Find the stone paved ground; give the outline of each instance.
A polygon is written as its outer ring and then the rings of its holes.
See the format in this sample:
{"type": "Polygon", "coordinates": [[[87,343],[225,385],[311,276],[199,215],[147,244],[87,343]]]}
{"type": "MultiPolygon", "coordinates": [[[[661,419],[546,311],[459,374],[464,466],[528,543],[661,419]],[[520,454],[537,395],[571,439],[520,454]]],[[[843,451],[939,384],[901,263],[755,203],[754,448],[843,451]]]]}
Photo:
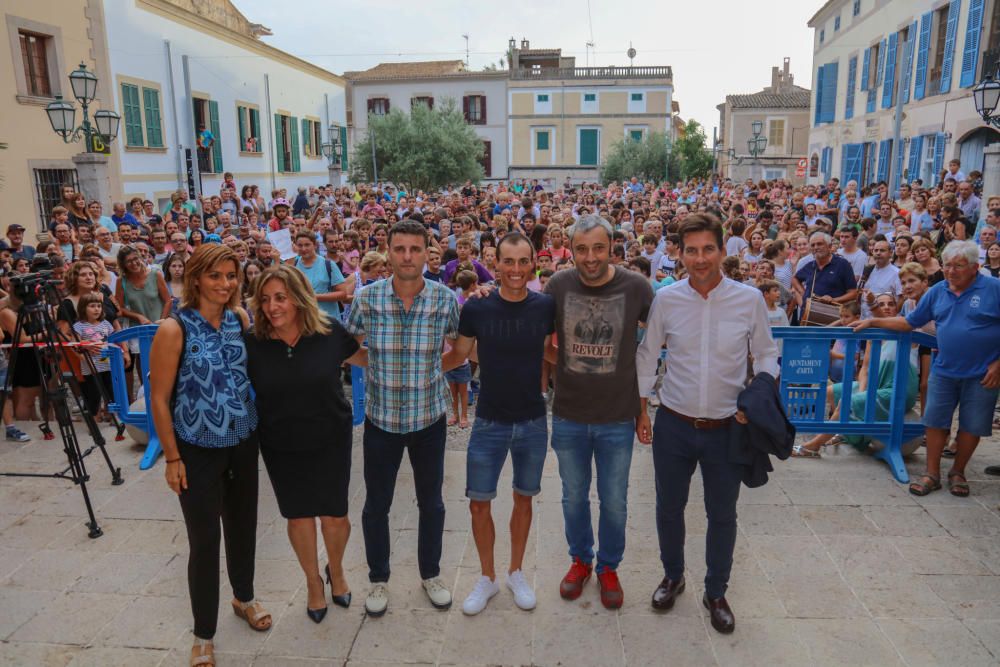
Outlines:
{"type": "MultiPolygon", "coordinates": [[[[971,499],[961,500],[941,491],[917,500],[892,480],[883,464],[843,448],[821,460],[794,460],[780,465],[768,486],[741,493],[739,534],[730,600],[738,618],[736,633],[726,638],[713,632],[700,606],[704,528],[700,482],[695,478],[689,512],[688,589],[669,615],[653,614],[647,600],[661,576],[654,531],[654,493],[650,452],[637,444],[632,468],[628,545],[620,573],[627,600],[618,614],[603,610],[594,584],[572,604],[558,598],[557,585],[567,565],[555,458],[550,453],[525,565],[536,586],[540,603],[532,614],[517,610],[505,589],[478,618],[464,618],[459,604],[476,579],[478,563],[464,500],[464,431],[451,432],[446,462],[443,574],[457,595],[451,612],[433,611],[420,589],[415,563],[417,513],[405,462],[391,518],[394,542],[390,613],[380,619],[365,619],[362,609],[367,582],[359,520],[364,491],[360,473],[360,432],[356,432],[351,516],[355,529],[345,561],[356,599],[349,612],[333,606],[323,624],[315,625],[304,616],[304,585],[266,476],[262,474],[256,590],[276,619],[271,633],[255,634],[228,610],[228,589],[224,584],[217,646],[220,665],[599,665],[956,665],[997,665],[1000,657],[1000,483],[981,476],[983,465],[1000,462],[998,438],[983,444],[973,466],[971,499]]],[[[162,482],[162,463],[144,474],[137,469],[140,451],[124,443],[112,443],[113,458],[125,470],[126,484],[114,488],[96,455],[87,460],[94,479],[90,487],[106,535],[96,540],[87,539],[79,490],[62,481],[0,477],[0,664],[33,666],[187,665],[191,637],[185,573],[186,540],[178,504],[162,482]]],[[[63,459],[55,441],[24,444],[0,443],[0,470],[55,470],[63,459]]],[[[508,495],[497,501],[499,570],[506,562],[506,517],[512,504],[508,495]]],[[[922,469],[921,453],[910,464],[911,473],[922,469]]],[[[511,486],[508,467],[500,487],[511,486]]]]}

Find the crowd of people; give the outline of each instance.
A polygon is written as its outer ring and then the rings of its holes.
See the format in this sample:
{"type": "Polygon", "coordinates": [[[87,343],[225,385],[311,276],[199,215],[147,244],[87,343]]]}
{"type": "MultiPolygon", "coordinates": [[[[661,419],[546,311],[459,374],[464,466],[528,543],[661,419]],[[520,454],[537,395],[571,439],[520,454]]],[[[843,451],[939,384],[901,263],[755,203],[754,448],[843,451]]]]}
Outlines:
{"type": "MultiPolygon", "coordinates": [[[[634,438],[652,446],[656,475],[658,534],[665,575],[650,604],[666,612],[684,590],[684,513],[690,476],[702,467],[708,523],[704,604],[717,631],[732,632],[736,619],[724,596],[731,572],[739,485],[761,483],[756,457],[735,464],[726,450],[730,432],[775,416],[743,407],[775,396],[781,351],[769,328],[791,324],[834,324],[937,331],[938,351],[913,349],[906,404],[919,407],[927,427],[927,472],[909,488],[920,496],[941,487],[940,458],[953,454],[948,487],[954,495],[969,495],[965,471],[979,438],[991,434],[1000,378],[1000,196],[983,203],[955,160],[936,184],[908,183],[892,196],[886,183],[795,186],[779,181],[692,180],[683,182],[542,185],[531,180],[412,192],[396,185],[318,186],[262,193],[226,174],[220,193],[193,200],[179,190],[161,212],[150,200],[115,202],[108,217],[100,204],[68,188],[32,247],[21,224],[10,224],[0,255],[5,279],[50,266],[64,293],[56,315],[65,334],[99,344],[120,327],[160,323],[150,360],[126,349],[132,382],[151,382],[151,405],[165,454],[167,484],[179,495],[190,542],[189,581],[196,639],[191,664],[211,664],[218,608],[220,543],[225,540],[234,611],[256,630],[269,630],[272,619],[253,592],[259,451],[307,583],[307,614],[318,623],[327,615],[325,581],[336,605],[350,606],[351,594],[341,560],[352,529],[347,514],[352,438],[345,363],[365,367],[364,478],[366,489],[362,522],[370,585],[364,609],[375,618],[389,609],[391,505],[404,450],[412,468],[419,512],[417,558],[423,587],[433,607],[450,608],[453,597],[440,572],[444,510],[442,490],[447,425],[469,428],[466,493],[482,571],[462,610],[477,615],[500,590],[494,558],[495,530],[490,508],[508,452],[514,467],[510,560],[505,582],[519,608],[533,609],[537,601],[521,564],[549,443],[558,460],[570,568],[560,584],[561,597],[575,601],[595,575],[605,608],[619,608],[625,595],[616,571],[625,554],[628,476],[634,438]],[[594,465],[601,510],[594,539],[590,497],[594,465]],[[320,569],[316,524],[329,561],[320,569]],[[955,406],[960,406],[957,438],[949,442],[955,406]]],[[[879,410],[888,411],[896,353],[884,347],[879,368],[869,368],[866,356],[846,360],[840,340],[831,351],[831,383],[851,364],[857,373],[851,404],[862,412],[866,386],[878,383],[879,410]]],[[[13,421],[36,419],[42,377],[19,363],[4,418],[8,439],[29,440],[13,421]]],[[[84,389],[91,412],[105,419],[108,370],[96,345],[84,389]]],[[[9,343],[18,303],[9,295],[0,307],[0,324],[9,343]]],[[[832,434],[793,447],[796,456],[819,459],[832,434]]],[[[779,432],[771,449],[776,455],[793,448],[779,432]]],[[[840,385],[831,384],[828,408],[838,410],[840,385]]],[[[865,439],[843,438],[863,450],[865,439]]]]}

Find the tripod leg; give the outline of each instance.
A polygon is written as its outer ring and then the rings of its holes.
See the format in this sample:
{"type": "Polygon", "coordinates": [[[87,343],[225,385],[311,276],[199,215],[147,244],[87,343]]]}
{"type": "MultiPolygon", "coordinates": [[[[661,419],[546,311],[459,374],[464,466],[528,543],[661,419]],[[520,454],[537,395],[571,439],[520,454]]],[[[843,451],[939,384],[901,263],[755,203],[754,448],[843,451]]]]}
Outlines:
{"type": "MultiPolygon", "coordinates": [[[[112,475],[112,485],[121,485],[124,481],[121,474],[121,469],[115,467],[108,454],[105,446],[106,442],[94,415],[90,411],[86,401],[82,397],[82,389],[74,374],[68,372],[65,376],[68,386],[82,417],[95,444],[100,450],[112,475]]],[[[84,359],[92,365],[92,361],[86,355],[84,359]]],[[[94,381],[100,382],[95,374],[94,381]]]]}
{"type": "Polygon", "coordinates": [[[86,484],[89,480],[80,446],[73,427],[66,394],[69,390],[66,385],[60,385],[50,396],[64,446],[64,450],[68,458],[73,475],[74,482],[80,486],[81,491],[89,517],[88,525],[90,538],[95,539],[103,535],[103,530],[99,527],[86,484]]]}

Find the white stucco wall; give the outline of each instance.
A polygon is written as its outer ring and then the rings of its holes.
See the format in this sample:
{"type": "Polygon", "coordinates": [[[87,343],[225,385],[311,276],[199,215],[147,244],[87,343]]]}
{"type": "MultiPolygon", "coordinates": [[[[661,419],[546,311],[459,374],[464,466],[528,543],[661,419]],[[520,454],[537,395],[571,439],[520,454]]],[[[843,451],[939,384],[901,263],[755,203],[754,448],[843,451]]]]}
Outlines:
{"type": "MultiPolygon", "coordinates": [[[[274,155],[274,113],[286,112],[300,120],[307,116],[320,121],[323,142],[327,140],[329,124],[345,126],[345,85],[334,77],[309,73],[310,69],[240,44],[241,39],[226,30],[173,19],[134,0],[104,0],[114,94],[114,106],[123,119],[117,151],[121,158],[122,196],[143,195],[158,201],[178,186],[179,152],[186,148],[196,151],[192,100],[185,94],[183,56],[187,55],[191,91],[218,103],[223,169],[234,173],[237,185],[256,183],[267,199],[273,186],[292,189],[298,185],[325,184],[329,179],[326,158],[300,155],[300,173],[276,173],[277,161],[274,155]],[[160,83],[164,150],[126,148],[124,114],[120,81],[124,78],[160,83]],[[241,154],[236,106],[238,101],[260,106],[261,155],[241,154]],[[170,77],[166,41],[170,43],[173,78],[170,77]],[[265,78],[269,84],[269,100],[265,93],[265,78]]],[[[217,194],[223,174],[204,174],[202,183],[204,193],[217,194]]],[[[304,142],[300,135],[299,148],[302,153],[304,142]]]]}

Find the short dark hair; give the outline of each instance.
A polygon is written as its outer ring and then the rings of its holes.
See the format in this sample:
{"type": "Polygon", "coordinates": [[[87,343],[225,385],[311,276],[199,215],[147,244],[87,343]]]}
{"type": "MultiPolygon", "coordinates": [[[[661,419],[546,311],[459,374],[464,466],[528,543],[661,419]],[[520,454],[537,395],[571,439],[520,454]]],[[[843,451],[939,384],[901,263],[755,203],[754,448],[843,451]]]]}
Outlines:
{"type": "Polygon", "coordinates": [[[851,233],[853,237],[858,237],[859,231],[856,226],[847,224],[846,224],[839,227],[837,231],[840,232],[846,232],[851,233]]]}
{"type": "Polygon", "coordinates": [[[723,235],[723,228],[719,219],[713,215],[708,213],[695,213],[687,216],[678,231],[680,238],[680,246],[683,251],[685,244],[685,239],[688,234],[707,231],[713,233],[715,237],[720,250],[724,248],[723,235]]]}
{"type": "Polygon", "coordinates": [[[522,243],[527,244],[531,249],[531,254],[534,259],[535,253],[535,247],[527,237],[518,232],[512,232],[504,235],[498,242],[496,248],[496,254],[498,261],[502,255],[502,247],[505,245],[512,245],[522,243]]]}
{"type": "Polygon", "coordinates": [[[410,220],[403,220],[392,225],[388,234],[388,243],[391,245],[394,235],[407,235],[420,236],[423,240],[425,248],[428,244],[426,229],[423,224],[410,220]]]}

